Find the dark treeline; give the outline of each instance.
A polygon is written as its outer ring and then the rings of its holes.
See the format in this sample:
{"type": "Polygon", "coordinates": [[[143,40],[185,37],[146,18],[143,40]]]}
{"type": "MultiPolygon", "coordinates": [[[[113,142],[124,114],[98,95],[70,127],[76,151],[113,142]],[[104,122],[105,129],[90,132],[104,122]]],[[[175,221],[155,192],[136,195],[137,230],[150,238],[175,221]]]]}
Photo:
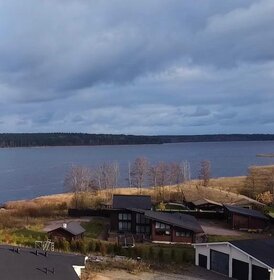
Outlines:
{"type": "Polygon", "coordinates": [[[68,146],[103,145],[119,145],[142,144],[158,144],[169,143],[192,142],[207,142],[230,141],[267,141],[274,140],[274,134],[227,134],[205,135],[180,135],[144,136],[129,135],[99,134],[70,133],[4,133],[0,135],[0,147],[26,147],[49,146],[68,146]]]}

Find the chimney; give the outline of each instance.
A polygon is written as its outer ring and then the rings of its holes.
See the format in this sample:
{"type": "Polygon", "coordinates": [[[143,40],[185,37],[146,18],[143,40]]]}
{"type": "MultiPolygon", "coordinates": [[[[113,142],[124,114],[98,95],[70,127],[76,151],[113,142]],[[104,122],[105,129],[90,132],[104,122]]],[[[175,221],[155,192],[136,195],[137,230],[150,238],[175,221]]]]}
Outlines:
{"type": "Polygon", "coordinates": [[[67,227],[67,223],[63,223],[63,228],[66,229],[67,227]]]}

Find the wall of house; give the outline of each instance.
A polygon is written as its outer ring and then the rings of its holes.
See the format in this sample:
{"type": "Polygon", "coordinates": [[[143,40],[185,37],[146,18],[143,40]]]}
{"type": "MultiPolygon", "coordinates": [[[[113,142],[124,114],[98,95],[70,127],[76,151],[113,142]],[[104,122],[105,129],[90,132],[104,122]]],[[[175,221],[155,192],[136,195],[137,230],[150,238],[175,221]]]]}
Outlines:
{"type": "Polygon", "coordinates": [[[232,218],[232,228],[237,229],[263,229],[266,227],[266,223],[265,220],[249,216],[240,215],[240,214],[233,213],[232,218]]]}
{"type": "MultiPolygon", "coordinates": [[[[239,250],[240,249],[235,248],[229,244],[204,244],[202,245],[194,245],[195,249],[195,265],[199,266],[199,254],[201,254],[205,256],[207,256],[207,269],[210,270],[210,249],[212,249],[229,255],[229,277],[232,277],[232,259],[236,259],[245,262],[249,264],[249,279],[251,280],[251,275],[252,265],[255,265],[264,268],[268,268],[268,267],[251,257],[239,250]]],[[[274,280],[274,270],[272,270],[270,280],[274,280]]]]}
{"type": "Polygon", "coordinates": [[[63,231],[60,227],[60,229],[57,229],[50,232],[47,234],[49,235],[51,239],[61,239],[65,238],[67,241],[71,241],[72,240],[81,238],[81,236],[74,236],[72,235],[68,232],[64,230],[63,231]]]}
{"type": "Polygon", "coordinates": [[[176,236],[176,231],[184,232],[183,231],[185,230],[183,229],[171,226],[170,229],[170,235],[158,235],[156,232],[156,223],[154,220],[152,223],[151,235],[151,239],[152,241],[167,242],[175,242],[188,243],[192,243],[195,239],[195,234],[194,236],[193,232],[189,232],[190,234],[190,236],[176,236]]]}

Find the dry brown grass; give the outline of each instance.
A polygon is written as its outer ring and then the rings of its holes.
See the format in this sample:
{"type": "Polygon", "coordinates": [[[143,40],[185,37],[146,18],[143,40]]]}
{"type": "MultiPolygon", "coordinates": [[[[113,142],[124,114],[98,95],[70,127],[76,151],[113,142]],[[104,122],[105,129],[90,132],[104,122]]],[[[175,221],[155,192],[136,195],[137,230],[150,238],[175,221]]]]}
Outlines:
{"type": "MultiPolygon", "coordinates": [[[[200,180],[192,180],[185,184],[180,185],[180,187],[176,186],[168,186],[160,190],[164,191],[165,201],[170,199],[174,200],[182,198],[182,193],[188,201],[197,200],[201,198],[207,198],[218,202],[227,203],[236,201],[244,197],[239,194],[248,193],[246,182],[246,176],[239,176],[237,177],[228,177],[214,178],[210,179],[209,186],[205,187],[201,186],[200,180]]],[[[24,209],[28,208],[35,209],[42,207],[46,207],[49,205],[55,209],[61,208],[67,205],[68,207],[72,205],[73,197],[72,193],[60,194],[43,196],[30,200],[12,201],[5,204],[7,209],[24,209]]],[[[256,177],[256,182],[259,191],[265,187],[265,174],[269,174],[269,172],[274,172],[274,165],[270,166],[266,166],[252,167],[254,173],[256,177]]],[[[109,201],[111,197],[111,190],[101,190],[96,194],[92,193],[85,195],[87,202],[92,204],[94,200],[109,201]]],[[[146,195],[151,195],[154,201],[162,200],[159,196],[159,189],[149,188],[141,190],[141,194],[146,195]]],[[[113,191],[114,194],[140,194],[140,189],[134,188],[118,188],[113,191]]]]}

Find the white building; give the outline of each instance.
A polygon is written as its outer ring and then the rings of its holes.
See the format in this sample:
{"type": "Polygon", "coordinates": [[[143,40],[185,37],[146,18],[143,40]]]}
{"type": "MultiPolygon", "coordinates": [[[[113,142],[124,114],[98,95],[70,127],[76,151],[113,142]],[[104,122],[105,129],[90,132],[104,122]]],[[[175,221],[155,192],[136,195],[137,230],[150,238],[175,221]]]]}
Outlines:
{"type": "Polygon", "coordinates": [[[240,240],[227,242],[205,243],[193,244],[195,251],[195,264],[205,268],[234,278],[240,280],[274,280],[274,238],[270,239],[240,240]]]}

